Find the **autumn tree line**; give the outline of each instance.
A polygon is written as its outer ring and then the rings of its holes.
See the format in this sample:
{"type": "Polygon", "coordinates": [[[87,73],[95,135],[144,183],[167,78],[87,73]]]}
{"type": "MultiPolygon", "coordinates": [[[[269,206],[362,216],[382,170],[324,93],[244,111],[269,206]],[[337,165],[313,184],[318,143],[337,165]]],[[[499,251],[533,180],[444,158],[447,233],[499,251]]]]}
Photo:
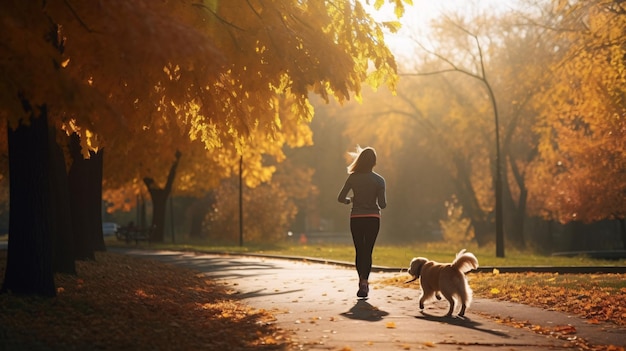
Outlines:
{"type": "MultiPolygon", "coordinates": [[[[399,67],[383,37],[400,29],[398,21],[375,21],[358,1],[172,1],[94,2],[48,1],[44,3],[11,1],[0,4],[0,125],[3,201],[9,213],[9,251],[3,290],[54,296],[53,272],[75,272],[74,260],[94,258],[94,251],[105,249],[101,229],[102,198],[111,210],[133,208],[139,195],[152,202],[152,241],[164,241],[166,201],[173,195],[192,200],[186,211],[190,221],[189,235],[221,240],[236,235],[239,167],[243,163],[245,233],[253,240],[279,240],[292,228],[319,228],[323,222],[340,231],[344,215],[333,201],[345,174],[346,154],[357,144],[376,146],[381,161],[378,169],[388,179],[390,208],[385,213],[383,236],[409,240],[428,240],[424,233],[443,228],[445,233],[486,245],[493,240],[495,162],[494,111],[499,117],[507,243],[532,247],[540,227],[554,223],[619,220],[623,234],[626,190],[624,85],[625,5],[615,0],[533,2],[522,11],[485,12],[474,17],[453,13],[436,20],[428,39],[414,39],[420,49],[399,67]]],[[[387,2],[398,18],[412,1],[371,1],[376,9],[387,2]]]]}
{"type": "MultiPolygon", "coordinates": [[[[362,105],[352,104],[343,108],[328,106],[316,110],[314,145],[322,154],[337,154],[337,150],[349,150],[357,143],[376,146],[381,161],[377,168],[388,180],[389,205],[385,212],[382,230],[384,237],[414,241],[433,241],[432,232],[442,232],[444,240],[474,241],[481,245],[493,244],[495,236],[496,135],[494,117],[498,118],[505,238],[507,246],[547,253],[558,251],[615,250],[626,248],[626,56],[626,6],[620,1],[520,1],[516,8],[450,12],[435,19],[427,35],[416,33],[410,40],[415,48],[409,60],[400,61],[400,80],[395,94],[380,91],[364,93],[362,105]]],[[[326,201],[333,196],[346,161],[340,158],[314,177],[325,185],[321,198],[326,201]]],[[[320,207],[324,218],[333,218],[333,223],[344,223],[336,208],[320,207]]]]}
{"type": "MultiPolygon", "coordinates": [[[[288,231],[295,234],[322,232],[344,235],[349,231],[345,208],[334,203],[337,189],[345,175],[346,155],[356,144],[376,146],[382,162],[376,167],[388,179],[390,207],[386,209],[380,239],[391,243],[443,240],[491,245],[495,237],[495,193],[496,152],[494,111],[498,112],[505,239],[506,246],[542,252],[623,249],[626,244],[624,220],[624,175],[623,74],[623,6],[610,1],[577,3],[537,2],[520,1],[516,8],[450,12],[434,20],[427,35],[409,32],[407,40],[416,50],[400,60],[400,80],[396,90],[364,90],[361,100],[343,104],[314,99],[315,117],[310,123],[313,145],[290,149],[284,162],[277,163],[272,180],[243,190],[245,238],[269,241],[284,239],[288,231]]],[[[199,201],[178,198],[177,223],[190,223],[181,232],[212,242],[238,242],[238,181],[235,174],[199,201]]]]}
{"type": "MultiPolygon", "coordinates": [[[[472,241],[482,245],[493,245],[495,236],[495,174],[496,152],[494,110],[499,114],[503,213],[506,245],[520,250],[532,250],[546,254],[560,251],[616,250],[626,248],[626,182],[624,101],[625,73],[624,4],[611,1],[564,2],[548,1],[540,2],[520,1],[517,7],[505,10],[490,9],[452,12],[434,20],[427,36],[417,32],[407,40],[417,49],[399,61],[400,78],[396,91],[365,89],[361,101],[339,104],[314,99],[315,117],[310,124],[314,144],[289,151],[288,161],[277,166],[276,175],[310,170],[301,186],[294,186],[291,191],[314,185],[312,192],[292,198],[297,209],[294,220],[273,221],[261,211],[245,210],[246,233],[270,227],[273,234],[284,237],[286,231],[309,233],[319,231],[349,233],[346,208],[333,203],[348,163],[347,154],[356,144],[376,146],[380,160],[376,168],[388,181],[389,206],[384,212],[380,239],[393,243],[445,240],[463,243],[472,241]]],[[[204,224],[230,224],[214,232],[206,228],[211,240],[218,240],[230,232],[230,242],[236,242],[238,217],[236,211],[236,179],[231,179],[228,220],[208,221],[204,224]]],[[[255,191],[250,189],[244,192],[251,202],[255,191]]]]}

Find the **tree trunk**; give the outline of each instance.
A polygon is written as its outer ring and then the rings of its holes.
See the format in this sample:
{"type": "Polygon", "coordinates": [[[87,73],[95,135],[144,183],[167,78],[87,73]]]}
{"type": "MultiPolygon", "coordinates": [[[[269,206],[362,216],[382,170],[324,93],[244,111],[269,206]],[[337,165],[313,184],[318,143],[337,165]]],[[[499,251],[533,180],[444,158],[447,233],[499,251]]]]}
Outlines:
{"type": "Polygon", "coordinates": [[[88,179],[89,201],[86,205],[89,211],[89,219],[88,223],[89,227],[87,234],[89,237],[89,243],[91,248],[96,251],[105,251],[104,237],[102,227],[102,191],[103,171],[104,149],[100,149],[96,152],[90,152],[90,157],[87,161],[89,175],[88,179]]]}
{"type": "Polygon", "coordinates": [[[154,242],[164,242],[165,215],[166,217],[166,204],[169,194],[164,191],[164,189],[154,189],[150,191],[152,202],[153,215],[152,220],[152,230],[150,240],[154,242]]]}
{"type": "Polygon", "coordinates": [[[150,240],[154,242],[164,242],[164,230],[166,211],[166,206],[167,200],[170,194],[175,177],[177,166],[181,155],[179,151],[177,151],[175,160],[170,169],[165,187],[159,188],[155,181],[149,177],[144,178],[144,182],[146,185],[151,196],[153,206],[152,227],[150,240]]]}
{"type": "Polygon", "coordinates": [[[2,291],[24,294],[34,294],[51,297],[56,295],[52,263],[52,237],[50,227],[50,152],[48,138],[47,112],[45,105],[40,108],[40,116],[36,118],[31,117],[29,126],[21,124],[15,131],[8,127],[10,199],[9,237],[6,268],[2,291]]]}
{"type": "Polygon", "coordinates": [[[69,173],[71,210],[73,215],[72,219],[73,235],[75,246],[75,258],[81,260],[95,260],[95,251],[105,250],[102,228],[102,165],[103,159],[102,152],[90,152],[90,158],[86,159],[82,156],[79,135],[73,134],[70,141],[70,150],[73,160],[69,173]]]}
{"type": "Polygon", "coordinates": [[[52,220],[51,224],[53,241],[53,270],[57,273],[61,273],[76,274],[76,270],[73,238],[72,233],[72,219],[69,192],[69,185],[64,154],[62,149],[56,142],[56,131],[50,127],[51,163],[51,192],[53,200],[52,213],[52,220]]]}

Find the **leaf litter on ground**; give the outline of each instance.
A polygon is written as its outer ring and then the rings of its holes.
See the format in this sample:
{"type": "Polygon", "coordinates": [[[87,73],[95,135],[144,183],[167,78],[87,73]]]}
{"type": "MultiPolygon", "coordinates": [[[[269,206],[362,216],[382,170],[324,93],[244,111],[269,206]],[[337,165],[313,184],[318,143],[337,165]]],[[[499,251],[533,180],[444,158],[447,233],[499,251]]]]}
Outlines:
{"type": "MultiPolygon", "coordinates": [[[[589,324],[611,323],[621,327],[626,326],[626,274],[570,274],[548,273],[501,273],[496,270],[489,273],[474,273],[468,274],[469,283],[476,296],[519,303],[542,308],[548,310],[564,312],[585,319],[589,324]]],[[[576,330],[571,326],[548,326],[534,325],[526,321],[519,321],[507,317],[498,320],[499,322],[517,327],[530,329],[537,333],[551,335],[565,339],[576,341],[571,335],[576,334],[576,330]]],[[[375,282],[384,285],[391,285],[404,288],[415,288],[415,285],[404,284],[407,278],[406,273],[375,282]]],[[[613,345],[589,345],[581,339],[576,342],[578,348],[585,350],[605,350],[624,351],[624,347],[613,345]]],[[[500,318],[495,316],[488,316],[494,318],[500,318]]]]}
{"type": "MultiPolygon", "coordinates": [[[[234,298],[227,288],[216,283],[192,270],[141,258],[136,258],[108,252],[98,252],[95,261],[77,261],[77,275],[59,274],[55,276],[57,296],[53,298],[30,296],[18,296],[10,293],[0,294],[0,349],[59,350],[84,350],[89,349],[112,350],[158,349],[217,350],[285,350],[289,342],[289,337],[272,323],[276,320],[269,311],[250,308],[234,298]]],[[[4,278],[7,251],[0,251],[0,278],[4,278]]]]}

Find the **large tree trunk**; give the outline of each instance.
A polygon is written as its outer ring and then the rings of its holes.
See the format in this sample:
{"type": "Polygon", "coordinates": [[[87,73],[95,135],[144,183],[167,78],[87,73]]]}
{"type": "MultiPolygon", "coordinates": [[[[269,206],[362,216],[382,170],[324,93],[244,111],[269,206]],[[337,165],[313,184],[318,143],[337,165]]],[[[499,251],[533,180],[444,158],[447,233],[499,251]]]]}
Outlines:
{"type": "Polygon", "coordinates": [[[15,131],[8,127],[10,199],[9,236],[6,271],[2,291],[10,291],[15,293],[34,294],[45,296],[56,296],[52,263],[52,237],[50,227],[50,152],[48,138],[47,110],[43,105],[38,118],[31,118],[28,126],[22,124],[15,131]]]}
{"type": "Polygon", "coordinates": [[[87,234],[89,237],[89,242],[92,249],[96,251],[105,251],[104,237],[102,229],[102,191],[103,171],[104,149],[100,149],[96,152],[90,152],[90,157],[87,161],[89,174],[88,183],[89,197],[87,206],[89,210],[89,219],[88,223],[89,227],[87,234]]]}
{"type": "Polygon", "coordinates": [[[164,242],[164,233],[166,210],[166,204],[169,194],[164,191],[164,189],[152,189],[150,191],[152,202],[153,207],[152,228],[150,240],[154,242],[164,242]]]}
{"type": "Polygon", "coordinates": [[[148,189],[151,196],[153,206],[152,227],[150,240],[154,242],[164,242],[164,230],[166,211],[166,204],[172,188],[175,177],[177,166],[181,155],[179,151],[177,151],[175,160],[169,171],[168,178],[166,184],[163,188],[160,188],[152,178],[148,177],[144,178],[144,182],[148,189]]]}
{"type": "Polygon", "coordinates": [[[102,152],[90,152],[90,158],[86,159],[82,156],[79,135],[73,134],[70,141],[70,150],[73,160],[69,173],[71,210],[72,210],[73,234],[75,246],[75,258],[81,260],[95,260],[95,251],[105,249],[102,231],[102,195],[102,152]]]}
{"type": "Polygon", "coordinates": [[[54,272],[72,274],[76,274],[76,270],[73,239],[72,232],[72,220],[69,193],[69,185],[64,154],[62,149],[56,142],[56,137],[54,128],[50,128],[51,130],[51,179],[51,192],[53,200],[52,213],[52,220],[51,224],[53,241],[53,268],[54,272]]]}

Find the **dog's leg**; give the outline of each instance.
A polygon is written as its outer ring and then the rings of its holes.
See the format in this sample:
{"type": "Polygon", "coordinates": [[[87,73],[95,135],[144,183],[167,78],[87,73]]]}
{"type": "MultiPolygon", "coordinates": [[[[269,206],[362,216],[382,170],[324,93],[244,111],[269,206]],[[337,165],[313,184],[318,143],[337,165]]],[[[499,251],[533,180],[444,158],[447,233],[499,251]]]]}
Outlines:
{"type": "Polygon", "coordinates": [[[419,306],[422,311],[424,308],[424,302],[433,297],[434,292],[423,288],[422,291],[422,295],[419,301],[419,306]]]}
{"type": "Polygon", "coordinates": [[[462,317],[463,317],[465,313],[466,307],[465,303],[463,303],[460,311],[458,315],[462,317]]]}
{"type": "Polygon", "coordinates": [[[471,303],[473,294],[471,289],[467,283],[467,280],[465,276],[463,276],[463,287],[464,287],[460,293],[460,297],[461,309],[459,313],[459,316],[463,317],[465,313],[466,309],[471,303]]]}
{"type": "Polygon", "coordinates": [[[451,317],[454,310],[455,305],[455,301],[453,297],[449,296],[445,296],[448,301],[450,305],[450,307],[448,312],[446,315],[447,317],[451,317]]]}

